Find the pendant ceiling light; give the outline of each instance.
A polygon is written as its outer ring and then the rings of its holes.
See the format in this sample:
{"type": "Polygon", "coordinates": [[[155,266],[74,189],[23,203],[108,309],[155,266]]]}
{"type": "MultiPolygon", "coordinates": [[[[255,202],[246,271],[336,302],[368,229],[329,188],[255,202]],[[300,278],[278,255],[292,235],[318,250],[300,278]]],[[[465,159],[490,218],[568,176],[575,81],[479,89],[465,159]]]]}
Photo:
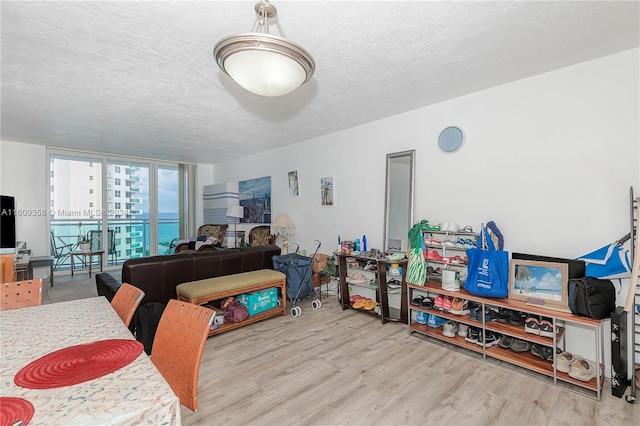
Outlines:
{"type": "Polygon", "coordinates": [[[243,88],[258,95],[272,97],[284,95],[291,92],[310,79],[315,71],[315,63],[311,55],[299,45],[286,39],[278,21],[276,8],[267,0],[262,0],[255,5],[256,19],[251,32],[228,36],[220,40],[213,49],[214,56],[219,67],[243,88]],[[269,19],[274,19],[280,36],[269,34],[269,19]]]}

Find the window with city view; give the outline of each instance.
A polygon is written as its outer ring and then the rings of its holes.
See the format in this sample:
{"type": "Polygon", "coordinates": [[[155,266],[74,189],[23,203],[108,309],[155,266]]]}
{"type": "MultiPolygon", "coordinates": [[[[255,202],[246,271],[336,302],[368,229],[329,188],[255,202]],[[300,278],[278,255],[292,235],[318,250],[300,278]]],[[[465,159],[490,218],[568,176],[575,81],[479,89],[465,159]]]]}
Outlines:
{"type": "Polygon", "coordinates": [[[159,254],[169,254],[171,242],[179,236],[179,166],[172,164],[116,160],[99,157],[50,154],[50,223],[51,231],[58,241],[77,246],[81,238],[86,237],[92,240],[91,249],[104,249],[108,264],[119,264],[127,259],[159,254]],[[102,229],[108,229],[108,241],[102,241],[102,229]]]}

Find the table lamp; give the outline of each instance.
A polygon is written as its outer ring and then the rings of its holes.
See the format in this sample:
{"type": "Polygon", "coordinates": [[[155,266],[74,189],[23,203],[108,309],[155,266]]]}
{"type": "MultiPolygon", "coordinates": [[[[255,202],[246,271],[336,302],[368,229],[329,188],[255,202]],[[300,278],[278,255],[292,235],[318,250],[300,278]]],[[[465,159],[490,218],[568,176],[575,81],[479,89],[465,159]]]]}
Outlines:
{"type": "Polygon", "coordinates": [[[226,216],[229,217],[234,218],[234,248],[237,248],[237,224],[240,218],[244,218],[244,207],[240,205],[235,205],[227,207],[226,216]]]}
{"type": "Polygon", "coordinates": [[[295,227],[288,215],[284,214],[279,214],[276,218],[271,227],[272,233],[278,235],[282,237],[283,244],[281,254],[287,254],[289,244],[287,238],[295,233],[295,227]]]}

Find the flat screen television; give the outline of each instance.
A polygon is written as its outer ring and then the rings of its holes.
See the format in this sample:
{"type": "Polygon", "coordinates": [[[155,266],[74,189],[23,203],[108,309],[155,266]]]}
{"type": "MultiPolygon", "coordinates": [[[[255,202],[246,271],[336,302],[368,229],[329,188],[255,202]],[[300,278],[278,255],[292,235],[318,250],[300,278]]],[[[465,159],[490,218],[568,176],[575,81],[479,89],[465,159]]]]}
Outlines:
{"type": "Polygon", "coordinates": [[[12,249],[16,247],[16,233],[15,210],[15,197],[11,196],[0,195],[0,248],[5,249],[12,249]]]}
{"type": "Polygon", "coordinates": [[[581,260],[569,259],[553,257],[519,253],[512,253],[512,259],[528,260],[533,261],[551,262],[560,263],[568,263],[568,278],[580,278],[585,277],[585,270],[586,266],[585,262],[581,260]]]}

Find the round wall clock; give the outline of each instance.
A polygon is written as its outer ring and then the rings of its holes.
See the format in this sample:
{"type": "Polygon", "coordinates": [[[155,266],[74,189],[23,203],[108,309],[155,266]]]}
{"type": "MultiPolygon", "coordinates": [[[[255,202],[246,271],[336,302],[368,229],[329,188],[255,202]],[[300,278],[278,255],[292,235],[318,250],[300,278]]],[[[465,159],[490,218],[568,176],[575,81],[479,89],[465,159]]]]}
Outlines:
{"type": "Polygon", "coordinates": [[[450,153],[458,151],[462,146],[464,142],[464,135],[463,130],[455,126],[451,126],[444,129],[440,134],[438,139],[438,143],[441,150],[445,152],[450,153]]]}

